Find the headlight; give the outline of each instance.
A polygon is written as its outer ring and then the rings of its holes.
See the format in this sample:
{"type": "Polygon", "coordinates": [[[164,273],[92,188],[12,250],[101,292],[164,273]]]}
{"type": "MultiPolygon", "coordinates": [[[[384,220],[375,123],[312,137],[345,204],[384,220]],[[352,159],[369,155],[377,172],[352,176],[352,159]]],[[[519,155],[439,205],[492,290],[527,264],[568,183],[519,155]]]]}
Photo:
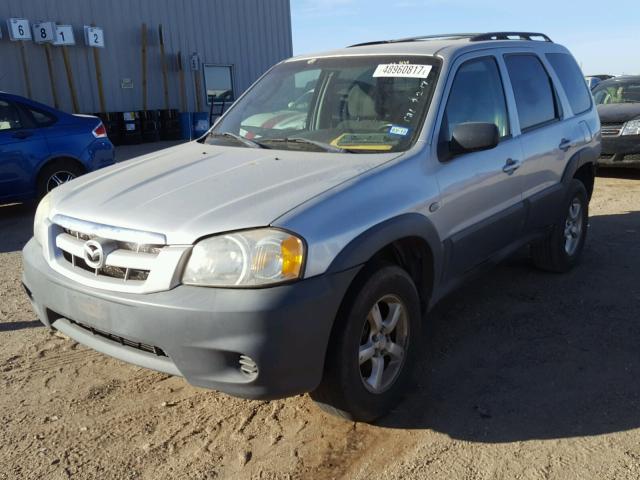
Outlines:
{"type": "Polygon", "coordinates": [[[637,120],[632,120],[625,123],[622,130],[621,135],[640,135],[640,119],[635,119],[637,120]]]}
{"type": "Polygon", "coordinates": [[[48,193],[40,202],[36,210],[34,221],[34,237],[37,243],[42,246],[46,245],[48,240],[47,235],[48,219],[51,208],[50,196],[48,193]]]}
{"type": "Polygon", "coordinates": [[[279,283],[300,278],[304,260],[304,245],[301,239],[287,232],[265,228],[210,237],[200,241],[194,246],[183,275],[183,284],[207,286],[230,287],[260,286],[279,283]]]}

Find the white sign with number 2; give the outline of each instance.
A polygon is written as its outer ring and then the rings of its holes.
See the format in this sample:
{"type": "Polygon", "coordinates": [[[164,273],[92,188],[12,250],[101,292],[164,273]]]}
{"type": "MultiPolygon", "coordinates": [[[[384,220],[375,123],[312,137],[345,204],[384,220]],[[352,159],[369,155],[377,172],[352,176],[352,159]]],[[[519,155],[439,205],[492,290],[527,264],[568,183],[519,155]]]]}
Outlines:
{"type": "Polygon", "coordinates": [[[103,29],[99,27],[85,26],[84,28],[85,38],[85,42],[87,46],[91,47],[104,48],[104,34],[103,29]]]}

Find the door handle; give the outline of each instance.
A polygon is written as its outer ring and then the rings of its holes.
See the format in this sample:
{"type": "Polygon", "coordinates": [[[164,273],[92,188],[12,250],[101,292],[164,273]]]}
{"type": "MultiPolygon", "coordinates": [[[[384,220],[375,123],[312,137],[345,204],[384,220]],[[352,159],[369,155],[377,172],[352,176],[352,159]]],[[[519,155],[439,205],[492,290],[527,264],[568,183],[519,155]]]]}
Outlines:
{"type": "Polygon", "coordinates": [[[31,136],[32,134],[31,132],[19,131],[15,133],[14,132],[13,137],[16,138],[21,139],[25,139],[31,136]]]}
{"type": "Polygon", "coordinates": [[[570,139],[563,138],[560,143],[559,146],[560,149],[565,152],[567,151],[574,146],[570,139]]]}
{"type": "Polygon", "coordinates": [[[521,166],[521,162],[517,160],[511,159],[513,158],[508,158],[505,164],[502,169],[504,173],[511,174],[521,166]]]}

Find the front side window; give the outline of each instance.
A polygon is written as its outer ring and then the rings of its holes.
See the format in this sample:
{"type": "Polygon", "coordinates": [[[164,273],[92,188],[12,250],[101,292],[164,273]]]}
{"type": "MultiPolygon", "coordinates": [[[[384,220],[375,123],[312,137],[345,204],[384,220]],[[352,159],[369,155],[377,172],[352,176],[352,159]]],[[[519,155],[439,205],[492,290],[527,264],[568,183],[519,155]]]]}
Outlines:
{"type": "Polygon", "coordinates": [[[241,145],[253,144],[266,148],[295,150],[331,151],[343,153],[404,151],[409,148],[417,137],[429,105],[440,64],[439,60],[428,56],[354,56],[350,57],[332,57],[291,61],[278,65],[233,106],[212,131],[205,141],[212,144],[241,145]]]}
{"type": "Polygon", "coordinates": [[[5,130],[9,130],[22,128],[22,124],[20,118],[17,108],[13,105],[5,101],[0,100],[0,131],[5,130]]]}
{"type": "Polygon", "coordinates": [[[558,76],[563,89],[567,96],[572,110],[575,115],[583,113],[591,108],[591,96],[588,90],[586,82],[580,69],[576,62],[571,55],[563,53],[550,53],[546,55],[549,62],[558,76]]]}
{"type": "Polygon", "coordinates": [[[599,84],[593,89],[593,94],[596,104],[640,103],[640,80],[636,79],[622,79],[609,80],[599,84]]]}
{"type": "Polygon", "coordinates": [[[440,145],[448,145],[452,138],[453,131],[456,125],[473,122],[491,123],[496,125],[502,139],[510,134],[508,115],[503,85],[497,64],[493,56],[467,61],[459,68],[452,84],[444,114],[440,134],[440,145]]]}
{"type": "Polygon", "coordinates": [[[559,118],[558,108],[555,95],[550,78],[537,56],[530,54],[512,54],[504,57],[513,89],[521,130],[525,131],[547,123],[559,118]]]}

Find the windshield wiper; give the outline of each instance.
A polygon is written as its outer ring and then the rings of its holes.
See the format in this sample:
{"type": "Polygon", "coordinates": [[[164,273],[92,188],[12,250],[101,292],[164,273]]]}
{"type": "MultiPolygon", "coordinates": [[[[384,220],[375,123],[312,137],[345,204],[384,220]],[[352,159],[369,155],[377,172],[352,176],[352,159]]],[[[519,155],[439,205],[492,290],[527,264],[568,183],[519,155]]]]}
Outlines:
{"type": "Polygon", "coordinates": [[[323,142],[308,139],[300,137],[291,137],[289,138],[277,138],[263,139],[263,142],[284,143],[296,143],[307,144],[315,146],[327,152],[336,153],[350,153],[349,151],[323,142]]]}
{"type": "Polygon", "coordinates": [[[208,136],[228,137],[233,139],[241,143],[250,148],[268,148],[261,144],[252,140],[230,132],[211,132],[208,136]]]}

